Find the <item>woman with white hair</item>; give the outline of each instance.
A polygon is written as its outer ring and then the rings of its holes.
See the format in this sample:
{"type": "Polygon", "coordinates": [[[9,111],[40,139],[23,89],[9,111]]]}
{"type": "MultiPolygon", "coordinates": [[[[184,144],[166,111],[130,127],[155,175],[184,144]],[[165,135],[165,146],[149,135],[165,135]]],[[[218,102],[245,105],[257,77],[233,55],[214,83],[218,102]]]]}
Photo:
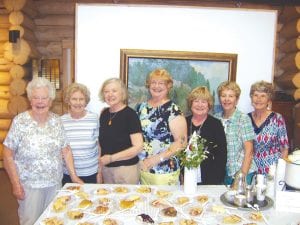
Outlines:
{"type": "Polygon", "coordinates": [[[13,195],[17,198],[19,206],[18,211],[20,225],[32,225],[39,217],[54,197],[57,190],[61,189],[61,184],[63,173],[63,158],[65,161],[70,175],[73,182],[83,183],[77,176],[74,167],[72,154],[68,146],[62,124],[59,116],[49,111],[53,100],[55,99],[55,90],[52,84],[46,78],[36,77],[28,85],[26,91],[31,105],[31,109],[19,114],[14,118],[11,126],[4,143],[4,149],[3,153],[4,165],[12,185],[12,189],[13,195]]]}

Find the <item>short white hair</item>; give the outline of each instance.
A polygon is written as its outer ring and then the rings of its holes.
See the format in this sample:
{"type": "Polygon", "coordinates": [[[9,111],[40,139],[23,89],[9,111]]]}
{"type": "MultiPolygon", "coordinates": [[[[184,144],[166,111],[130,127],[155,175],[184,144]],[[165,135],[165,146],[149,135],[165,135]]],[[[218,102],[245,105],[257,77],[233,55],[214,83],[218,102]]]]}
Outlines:
{"type": "Polygon", "coordinates": [[[41,88],[45,87],[48,88],[49,95],[48,97],[52,100],[54,100],[55,99],[56,91],[52,83],[47,79],[43,77],[34,77],[28,84],[26,89],[28,100],[29,98],[31,101],[32,96],[32,92],[34,89],[41,88]]]}

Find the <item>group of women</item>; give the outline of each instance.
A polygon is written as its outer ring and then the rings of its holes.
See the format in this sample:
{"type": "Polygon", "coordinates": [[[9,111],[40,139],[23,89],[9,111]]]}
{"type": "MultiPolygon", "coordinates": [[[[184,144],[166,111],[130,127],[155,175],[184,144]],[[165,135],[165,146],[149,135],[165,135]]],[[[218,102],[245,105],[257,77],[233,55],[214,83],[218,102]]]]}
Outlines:
{"type": "Polygon", "coordinates": [[[14,194],[19,202],[18,212],[21,225],[32,225],[54,197],[56,192],[61,186],[62,182],[93,183],[162,184],[169,185],[178,184],[181,170],[179,160],[175,155],[186,146],[190,135],[195,132],[214,145],[207,149],[210,153],[199,168],[198,184],[231,184],[236,173],[243,173],[249,182],[255,172],[266,174],[272,164],[276,163],[278,158],[288,156],[288,139],[283,116],[270,110],[273,90],[272,84],[263,81],[252,84],[250,94],[254,111],[247,115],[238,110],[237,106],[241,90],[235,82],[222,82],[218,88],[218,96],[223,110],[215,115],[210,114],[214,105],[213,97],[205,86],[196,87],[187,97],[188,105],[192,114],[185,118],[181,110],[168,96],[173,84],[173,79],[166,69],[156,69],[149,74],[145,83],[151,96],[148,100],[139,104],[135,110],[127,106],[127,88],[120,79],[112,78],[105,81],[100,89],[99,98],[109,106],[101,111],[100,116],[87,110],[86,107],[90,100],[90,93],[86,86],[78,83],[71,84],[66,91],[65,100],[69,107],[69,112],[60,117],[50,111],[51,104],[55,97],[55,89],[47,79],[38,77],[33,79],[27,86],[27,94],[32,108],[15,117],[4,143],[4,166],[9,176],[14,194]]]}

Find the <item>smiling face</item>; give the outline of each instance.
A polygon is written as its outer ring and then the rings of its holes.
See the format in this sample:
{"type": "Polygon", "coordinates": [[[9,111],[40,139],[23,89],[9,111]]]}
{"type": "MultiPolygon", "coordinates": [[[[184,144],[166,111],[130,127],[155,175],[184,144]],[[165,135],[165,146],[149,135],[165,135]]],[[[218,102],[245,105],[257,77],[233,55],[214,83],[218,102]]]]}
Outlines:
{"type": "Polygon", "coordinates": [[[70,112],[72,114],[80,115],[85,112],[86,102],[85,95],[80,91],[76,91],[72,93],[69,100],[70,112]]]}
{"type": "Polygon", "coordinates": [[[32,109],[32,113],[39,116],[47,116],[48,113],[52,103],[52,101],[49,97],[49,92],[47,87],[43,87],[39,88],[36,88],[32,90],[32,93],[30,101],[31,103],[32,109]]]}
{"type": "Polygon", "coordinates": [[[224,111],[224,112],[229,113],[233,113],[238,102],[238,99],[234,91],[229,89],[224,89],[221,93],[220,98],[220,102],[224,111]]]}
{"type": "Polygon", "coordinates": [[[153,98],[157,98],[162,99],[167,97],[168,96],[169,88],[166,81],[164,79],[160,79],[154,78],[155,79],[151,79],[151,81],[149,83],[149,90],[152,97],[153,98]]]}
{"type": "Polygon", "coordinates": [[[253,106],[255,110],[267,110],[268,106],[271,102],[271,101],[268,94],[264,92],[254,91],[254,92],[251,96],[251,101],[253,106]]]}
{"type": "Polygon", "coordinates": [[[196,99],[192,101],[191,110],[193,114],[193,115],[201,117],[207,116],[208,113],[210,109],[209,110],[209,105],[207,100],[202,99],[198,98],[199,99],[196,99]]]}
{"type": "Polygon", "coordinates": [[[103,91],[104,101],[111,107],[116,107],[123,104],[123,94],[122,89],[120,84],[116,82],[110,82],[112,83],[108,83],[103,89],[103,91]]]}

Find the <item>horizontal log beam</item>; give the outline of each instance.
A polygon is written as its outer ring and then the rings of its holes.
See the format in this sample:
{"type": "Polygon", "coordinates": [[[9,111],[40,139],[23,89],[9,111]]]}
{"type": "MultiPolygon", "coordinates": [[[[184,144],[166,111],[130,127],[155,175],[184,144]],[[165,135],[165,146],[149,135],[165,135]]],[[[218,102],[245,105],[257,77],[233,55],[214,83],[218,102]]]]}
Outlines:
{"type": "Polygon", "coordinates": [[[300,72],[294,73],[290,73],[288,72],[281,75],[282,76],[277,77],[274,79],[276,84],[282,88],[287,89],[295,89],[300,88],[300,72]]]}
{"type": "Polygon", "coordinates": [[[57,27],[55,26],[42,26],[44,27],[38,26],[35,32],[35,35],[40,42],[48,41],[49,42],[54,41],[52,42],[57,42],[62,40],[63,39],[74,39],[75,37],[74,31],[74,27],[64,26],[57,27]]]}
{"type": "Polygon", "coordinates": [[[48,16],[39,17],[34,19],[35,24],[38,26],[72,26],[72,28],[75,24],[75,19],[74,15],[46,15],[48,16]]]}

